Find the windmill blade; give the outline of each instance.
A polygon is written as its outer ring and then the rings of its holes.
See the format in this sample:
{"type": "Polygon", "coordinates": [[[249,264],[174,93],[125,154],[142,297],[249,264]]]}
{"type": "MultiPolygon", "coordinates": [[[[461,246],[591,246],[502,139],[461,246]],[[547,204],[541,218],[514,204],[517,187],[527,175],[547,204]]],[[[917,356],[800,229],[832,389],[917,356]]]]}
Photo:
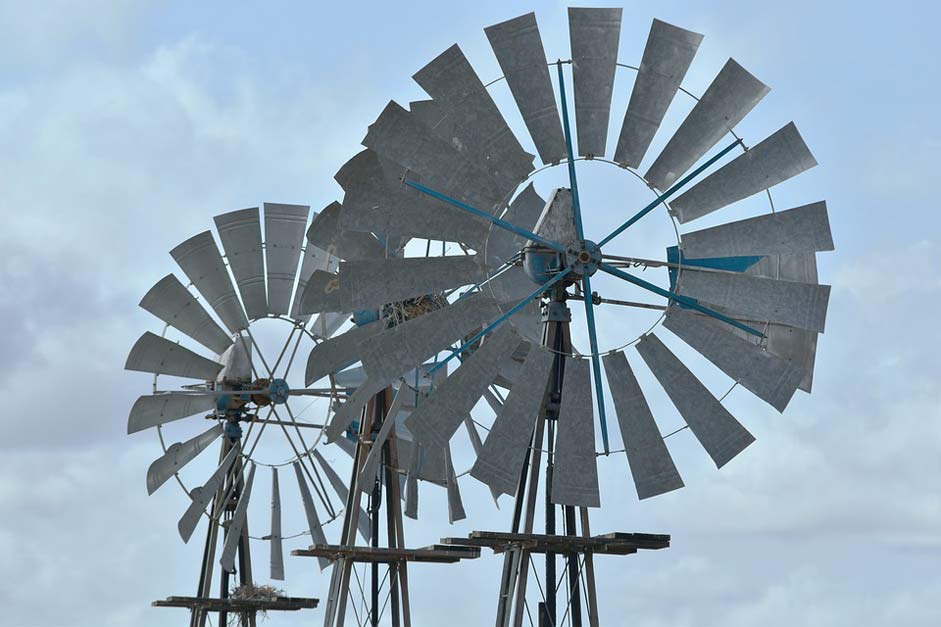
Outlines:
{"type": "Polygon", "coordinates": [[[283,545],[282,540],[280,491],[278,481],[278,471],[276,467],[272,467],[272,494],[271,517],[271,531],[269,535],[270,547],[270,579],[284,581],[283,545]]]}
{"type": "Polygon", "coordinates": [[[642,500],[684,487],[682,480],[650,410],[647,402],[623,351],[603,355],[605,373],[612,396],[625,449],[638,497],[642,500]]]}
{"type": "Polygon", "coordinates": [[[648,334],[641,339],[636,348],[695,436],[716,464],[720,468],[756,440],[724,407],[667,347],[654,334],[648,334]]]}
{"type": "Polygon", "coordinates": [[[444,203],[436,201],[412,188],[403,185],[401,181],[406,172],[405,166],[381,158],[374,150],[366,149],[350,159],[334,177],[345,192],[343,209],[340,213],[339,228],[354,231],[374,232],[383,237],[417,237],[435,240],[461,242],[476,248],[485,236],[487,225],[478,218],[444,203]]]}
{"type": "Polygon", "coordinates": [[[730,58],[644,176],[648,183],[661,190],[665,190],[677,180],[728,132],[743,119],[768,92],[769,88],[758,80],[730,58]]]}
{"type": "Polygon", "coordinates": [[[230,332],[234,334],[248,326],[248,322],[223,261],[209,230],[191,237],[169,252],[173,258],[230,332]]]}
{"type": "Polygon", "coordinates": [[[359,344],[366,339],[384,331],[385,325],[384,321],[379,320],[362,326],[357,326],[338,336],[327,340],[317,345],[312,349],[308,360],[305,378],[305,384],[309,386],[321,378],[333,372],[339,371],[356,362],[359,358],[359,344]]]}
{"type": "Polygon", "coordinates": [[[337,274],[319,270],[315,270],[308,279],[301,297],[298,313],[303,316],[318,312],[337,313],[350,310],[348,301],[344,302],[342,298],[343,293],[339,291],[339,278],[337,274]]]}
{"type": "MultiPolygon", "coordinates": [[[[247,509],[251,494],[256,466],[252,464],[237,503],[236,508],[225,535],[220,564],[223,570],[229,573],[235,573],[235,554],[243,535],[247,513],[247,509]]],[[[246,536],[245,541],[249,541],[246,536]]]]}
{"type": "Polygon", "coordinates": [[[488,277],[479,257],[474,256],[418,257],[352,261],[340,263],[338,288],[324,295],[320,302],[312,295],[305,300],[304,308],[308,311],[324,311],[338,306],[347,311],[359,311],[369,309],[379,309],[384,304],[482,282],[488,277]]]}
{"type": "Polygon", "coordinates": [[[470,151],[485,164],[489,175],[499,183],[502,189],[511,190],[532,171],[533,156],[526,153],[510,129],[490,95],[459,47],[455,44],[441,54],[416,73],[413,78],[431,97],[444,118],[451,122],[449,128],[454,132],[447,140],[470,151]]]}
{"type": "Polygon", "coordinates": [[[213,380],[223,367],[223,365],[200,355],[178,344],[149,332],[145,332],[137,341],[130,351],[124,369],[158,374],[162,374],[209,381],[213,380]]]}
{"type": "Polygon", "coordinates": [[[190,492],[191,503],[178,522],[178,531],[184,543],[188,543],[200,519],[206,508],[224,486],[226,478],[235,460],[240,455],[240,448],[235,444],[229,451],[221,463],[204,485],[193,488],[190,492]]]}
{"type": "MultiPolygon", "coordinates": [[[[292,463],[296,476],[311,537],[311,544],[317,544],[324,545],[328,544],[307,483],[303,475],[299,461],[296,461],[292,463]]],[[[331,561],[324,557],[318,557],[318,561],[321,571],[328,567],[331,561]]]]}
{"type": "Polygon", "coordinates": [[[704,36],[655,19],[654,18],[621,129],[615,154],[615,161],[632,168],[638,168],[683,80],[704,36]]]}
{"type": "Polygon", "coordinates": [[[499,493],[515,496],[526,453],[532,441],[535,422],[545,395],[554,359],[553,352],[534,346],[527,356],[519,379],[510,391],[503,405],[496,410],[497,414],[491,429],[469,474],[499,493]]]}
{"type": "Polygon", "coordinates": [[[371,233],[341,228],[342,217],[346,210],[340,203],[334,201],[314,217],[307,231],[308,242],[320,249],[343,260],[351,260],[381,258],[385,256],[384,245],[371,233]]]}
{"type": "MultiPolygon", "coordinates": [[[[513,200],[502,218],[518,227],[532,231],[546,203],[535,190],[533,184],[529,183],[513,200]]],[[[526,245],[527,239],[504,229],[491,227],[485,243],[486,264],[492,268],[497,268],[520,251],[526,245]]]]}
{"type": "Polygon", "coordinates": [[[369,451],[359,476],[358,486],[361,492],[371,491],[373,482],[377,475],[384,445],[389,435],[397,422],[397,417],[404,403],[405,397],[412,392],[403,386],[396,392],[387,414],[377,434],[373,435],[369,451]]]}
{"type": "Polygon", "coordinates": [[[544,238],[554,241],[568,244],[578,239],[573,210],[573,198],[571,190],[567,188],[556,188],[551,194],[536,224],[534,232],[544,238]]]}
{"type": "Polygon", "coordinates": [[[204,395],[176,393],[165,393],[160,394],[140,396],[135,402],[129,414],[127,430],[128,434],[136,433],[149,428],[185,418],[199,413],[213,411],[216,407],[216,396],[208,394],[204,395]]]}
{"type": "Polygon", "coordinates": [[[682,271],[678,289],[680,294],[717,306],[739,317],[751,320],[762,320],[824,333],[830,286],[771,279],[730,272],[726,273],[687,270],[682,271]]]}
{"type": "Polygon", "coordinates": [[[447,472],[447,483],[446,483],[448,502],[448,515],[450,524],[465,519],[466,515],[460,493],[456,474],[454,469],[450,451],[450,445],[444,446],[445,461],[447,472]]]}
{"type": "Polygon", "coordinates": [[[471,411],[498,374],[500,364],[511,356],[522,340],[516,331],[509,325],[503,325],[489,335],[483,343],[417,407],[405,421],[405,425],[416,438],[426,446],[446,447],[465,416],[471,411]]]}
{"type": "Polygon", "coordinates": [[[339,259],[316,246],[308,241],[304,250],[296,288],[292,303],[290,317],[307,322],[311,315],[300,313],[301,302],[308,282],[314,271],[321,271],[329,273],[336,273],[339,263],[339,259]]]}
{"type": "Polygon", "coordinates": [[[414,520],[418,520],[418,501],[419,497],[418,484],[418,470],[420,450],[418,446],[412,447],[412,454],[409,458],[410,460],[406,479],[404,515],[414,520]]]}
{"type": "Polygon", "coordinates": [[[346,313],[327,312],[318,315],[311,324],[309,329],[313,335],[322,340],[330,339],[337,330],[346,322],[350,320],[352,314],[346,313]]]}
{"type": "Polygon", "coordinates": [[[329,423],[324,431],[324,435],[328,443],[333,443],[341,439],[353,421],[359,418],[363,410],[373,397],[389,385],[390,381],[376,381],[368,378],[358,387],[348,399],[337,408],[329,423]]]}
{"type": "Polygon", "coordinates": [[[800,364],[789,363],[762,348],[727,331],[728,325],[674,305],[667,310],[664,326],[744,387],[782,413],[803,379],[803,369],[800,364]]]}
{"type": "Polygon", "coordinates": [[[556,100],[549,73],[543,45],[534,13],[529,13],[510,20],[485,28],[485,32],[543,164],[559,163],[566,156],[566,148],[556,100]]]}
{"type": "Polygon", "coordinates": [[[588,360],[567,358],[565,366],[565,379],[563,383],[561,405],[559,413],[551,491],[551,501],[556,504],[585,507],[600,507],[594,431],[591,377],[588,360]]]}
{"type": "Polygon", "coordinates": [[[571,50],[572,54],[574,94],[578,151],[581,156],[604,156],[619,45],[622,8],[579,8],[569,7],[568,12],[571,50]]]}
{"type": "MultiPolygon", "coordinates": [[[[317,449],[315,449],[311,452],[323,470],[327,477],[328,481],[340,499],[345,504],[348,500],[349,492],[347,486],[332,467],[317,449]]],[[[364,511],[360,508],[357,518],[358,532],[364,541],[369,542],[371,537],[369,518],[364,511]]]]}
{"type": "Polygon", "coordinates": [[[809,253],[834,250],[825,200],[786,210],[728,223],[682,235],[682,250],[685,258],[711,258],[739,256],[809,253]]]}
{"type": "Polygon", "coordinates": [[[291,306],[291,298],[299,263],[310,206],[264,203],[265,219],[265,243],[268,289],[268,312],[274,314],[288,314],[291,306]]]}
{"type": "MultiPolygon", "coordinates": [[[[436,135],[424,124],[395,102],[390,102],[369,129],[362,143],[380,156],[403,166],[418,175],[409,178],[418,179],[431,188],[463,201],[483,211],[490,212],[494,210],[507,192],[480,166],[462,156],[452,145],[436,135]]],[[[450,211],[461,211],[452,207],[450,211]]]]}
{"type": "MultiPolygon", "coordinates": [[[[480,455],[483,449],[483,444],[476,423],[471,415],[468,414],[464,416],[463,422],[472,446],[474,453],[475,459],[480,455]]],[[[499,510],[499,500],[500,492],[491,487],[490,492],[496,506],[499,510]]],[[[492,404],[489,397],[493,396],[489,388],[483,392],[488,404],[492,404]]]]}
{"type": "Polygon", "coordinates": [[[162,279],[151,288],[139,303],[141,307],[169,325],[177,329],[217,354],[223,353],[232,343],[232,339],[211,317],[182,283],[172,273],[162,279]]]}
{"type": "Polygon", "coordinates": [[[268,311],[259,211],[257,207],[214,216],[214,220],[230,267],[234,276],[247,314],[250,319],[264,317],[268,311]]]}
{"type": "Polygon", "coordinates": [[[169,446],[164,454],[151,464],[147,473],[147,484],[148,494],[152,494],[171,477],[215,441],[224,432],[221,425],[217,424],[206,431],[182,443],[178,442],[169,446]]]}
{"type": "Polygon", "coordinates": [[[682,224],[693,220],[767,189],[818,165],[793,123],[789,123],[754,147],[711,174],[674,200],[670,206],[670,211],[682,224]]]}

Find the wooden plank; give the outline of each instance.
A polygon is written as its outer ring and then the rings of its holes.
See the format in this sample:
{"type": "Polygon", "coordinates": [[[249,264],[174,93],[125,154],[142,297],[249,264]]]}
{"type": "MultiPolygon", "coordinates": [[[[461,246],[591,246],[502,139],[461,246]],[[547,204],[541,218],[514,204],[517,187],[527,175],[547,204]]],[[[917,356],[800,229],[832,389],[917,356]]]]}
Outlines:
{"type": "Polygon", "coordinates": [[[174,596],[170,596],[165,599],[152,602],[153,607],[174,607],[194,609],[198,608],[204,611],[296,611],[302,609],[312,609],[317,607],[320,599],[312,598],[290,597],[279,597],[275,599],[248,599],[174,596]]]}
{"type": "Polygon", "coordinates": [[[480,556],[480,551],[471,547],[463,548],[446,547],[436,548],[430,547],[418,549],[409,549],[378,547],[365,547],[330,545],[313,545],[307,549],[292,550],[292,555],[307,557],[325,557],[331,559],[345,559],[351,562],[376,562],[387,563],[411,561],[418,562],[439,562],[452,563],[465,559],[472,559],[480,556]]]}

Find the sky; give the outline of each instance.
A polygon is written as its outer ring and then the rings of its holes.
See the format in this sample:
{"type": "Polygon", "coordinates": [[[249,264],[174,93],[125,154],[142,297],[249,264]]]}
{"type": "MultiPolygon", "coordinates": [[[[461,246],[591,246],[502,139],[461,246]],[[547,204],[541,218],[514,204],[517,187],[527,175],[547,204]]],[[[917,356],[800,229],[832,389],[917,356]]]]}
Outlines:
{"type": "MultiPolygon", "coordinates": [[[[42,3],[0,2],[0,209],[0,346],[8,365],[0,378],[5,434],[0,443],[0,591],[5,625],[178,625],[182,611],[150,608],[151,600],[194,591],[201,546],[181,543],[174,528],[186,497],[170,484],[148,498],[143,481],[148,464],[162,452],[153,434],[126,435],[127,412],[136,397],[149,391],[148,376],[122,371],[127,352],[141,332],[161,328],[137,303],[150,286],[175,268],[167,250],[211,225],[211,216],[268,201],[305,204],[316,210],[343,196],[332,175],[356,152],[368,126],[391,98],[402,104],[423,97],[410,75],[457,42],[485,81],[500,76],[482,28],[535,9],[549,58],[569,57],[564,2],[346,3],[159,3],[56,0],[42,3]]],[[[821,282],[833,285],[826,332],[820,339],[813,395],[798,394],[783,416],[737,389],[725,401],[758,441],[719,472],[685,434],[676,438],[675,454],[688,487],[644,502],[636,501],[623,455],[600,460],[603,509],[592,514],[593,531],[641,531],[672,534],[670,550],[597,561],[602,624],[640,627],[941,625],[941,499],[941,412],[938,408],[941,225],[930,180],[941,137],[935,113],[941,88],[935,4],[899,1],[879,7],[856,3],[663,2],[595,5],[624,6],[620,59],[636,65],[654,16],[707,35],[685,84],[698,94],[731,55],[773,89],[739,129],[753,143],[793,119],[821,165],[775,190],[776,202],[789,207],[826,198],[837,251],[819,256],[821,282]]],[[[501,559],[487,554],[460,566],[417,566],[410,571],[414,624],[480,625],[492,620],[501,559]]],[[[497,510],[483,486],[467,480],[461,484],[469,519],[448,527],[443,490],[423,489],[423,519],[406,527],[409,545],[420,546],[477,529],[506,529],[509,499],[497,510]]],[[[287,593],[324,598],[329,578],[310,563],[287,557],[287,593]]],[[[616,183],[599,176],[598,208],[587,224],[600,227],[623,200],[616,183]]],[[[272,616],[271,625],[306,625],[323,615],[272,616]]],[[[650,398],[656,415],[680,420],[664,398],[650,398]]],[[[703,380],[719,395],[730,384],[714,373],[703,380]]],[[[629,97],[630,80],[619,73],[615,101],[629,97]]],[[[519,115],[494,94],[515,130],[519,115]]],[[[266,548],[254,547],[258,565],[266,562],[266,548]]]]}

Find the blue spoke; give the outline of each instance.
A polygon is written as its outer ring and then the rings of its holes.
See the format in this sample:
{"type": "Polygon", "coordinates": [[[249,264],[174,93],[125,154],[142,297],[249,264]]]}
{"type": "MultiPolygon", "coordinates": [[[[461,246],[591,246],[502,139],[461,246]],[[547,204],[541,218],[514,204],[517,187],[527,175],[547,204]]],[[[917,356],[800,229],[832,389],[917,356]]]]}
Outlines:
{"type": "Polygon", "coordinates": [[[558,61],[557,65],[560,90],[561,107],[564,133],[567,152],[567,163],[570,182],[570,188],[572,196],[572,206],[575,222],[577,239],[580,241],[584,239],[583,226],[580,210],[580,206],[571,133],[566,101],[565,84],[562,66],[562,62],[558,61]]]}
{"type": "Polygon", "coordinates": [[[646,215],[674,194],[691,180],[697,176],[730,151],[736,146],[740,144],[740,140],[736,140],[685,177],[671,187],[665,192],[659,196],[651,203],[637,213],[602,240],[598,245],[603,246],[646,215]]]}
{"type": "MultiPolygon", "coordinates": [[[[701,312],[721,321],[761,338],[767,337],[762,333],[751,327],[702,305],[695,299],[671,292],[607,264],[603,263],[599,266],[602,271],[625,280],[654,293],[701,312]]],[[[586,294],[586,298],[590,298],[590,294],[586,294]]]]}
{"type": "Polygon", "coordinates": [[[492,331],[510,317],[519,311],[530,302],[555,284],[568,274],[571,270],[566,268],[527,296],[516,305],[461,345],[459,348],[455,349],[443,360],[430,369],[427,374],[430,375],[442,367],[449,361],[463,352],[475,342],[492,331]]]}
{"type": "Polygon", "coordinates": [[[583,289],[585,296],[584,300],[585,304],[591,354],[595,383],[595,389],[604,449],[606,456],[609,452],[608,435],[607,430],[604,397],[601,376],[601,371],[594,313],[594,306],[589,275],[586,273],[583,278],[583,289]]]}
{"type": "Polygon", "coordinates": [[[501,228],[544,245],[557,251],[565,253],[568,249],[559,243],[546,239],[530,231],[517,226],[448,196],[406,178],[402,181],[406,185],[420,192],[442,201],[488,221],[501,228]]]}

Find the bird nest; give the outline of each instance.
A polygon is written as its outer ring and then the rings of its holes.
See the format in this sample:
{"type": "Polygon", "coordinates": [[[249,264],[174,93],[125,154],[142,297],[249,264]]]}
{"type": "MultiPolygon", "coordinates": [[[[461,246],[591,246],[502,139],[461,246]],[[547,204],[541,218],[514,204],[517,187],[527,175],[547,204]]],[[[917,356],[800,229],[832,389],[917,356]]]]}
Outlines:
{"type": "Polygon", "coordinates": [[[388,327],[393,327],[441,308],[448,304],[444,294],[428,294],[413,298],[387,304],[382,307],[381,315],[388,327]]]}

